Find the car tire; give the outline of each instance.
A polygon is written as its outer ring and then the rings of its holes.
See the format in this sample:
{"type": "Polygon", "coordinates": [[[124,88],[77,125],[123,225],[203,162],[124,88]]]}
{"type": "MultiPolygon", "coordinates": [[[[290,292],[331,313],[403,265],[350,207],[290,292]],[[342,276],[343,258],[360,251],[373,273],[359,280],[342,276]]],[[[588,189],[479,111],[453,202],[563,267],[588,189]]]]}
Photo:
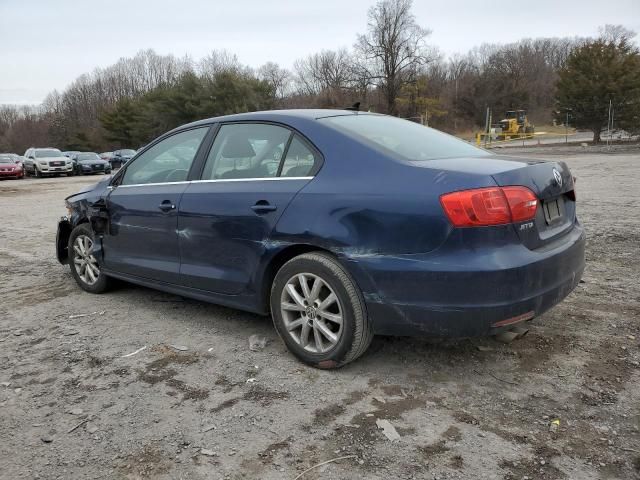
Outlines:
{"type": "Polygon", "coordinates": [[[36,168],[38,167],[34,167],[34,177],[36,178],[40,178],[42,176],[38,169],[36,168]]]}
{"type": "Polygon", "coordinates": [[[373,338],[373,331],[368,318],[362,293],[349,274],[331,255],[320,252],[312,252],[295,257],[283,265],[277,273],[273,281],[270,298],[271,312],[275,328],[289,350],[303,362],[318,368],[327,369],[338,368],[356,359],[366,351],[373,338]],[[298,295],[292,296],[292,288],[298,295]],[[336,299],[331,302],[331,295],[336,299]],[[320,283],[315,287],[319,278],[320,283]]]}
{"type": "Polygon", "coordinates": [[[111,284],[111,279],[102,272],[100,266],[92,253],[92,247],[95,240],[95,236],[91,226],[87,223],[82,223],[74,228],[71,233],[68,241],[69,263],[71,273],[79,286],[85,291],[98,294],[107,291],[111,284]]]}

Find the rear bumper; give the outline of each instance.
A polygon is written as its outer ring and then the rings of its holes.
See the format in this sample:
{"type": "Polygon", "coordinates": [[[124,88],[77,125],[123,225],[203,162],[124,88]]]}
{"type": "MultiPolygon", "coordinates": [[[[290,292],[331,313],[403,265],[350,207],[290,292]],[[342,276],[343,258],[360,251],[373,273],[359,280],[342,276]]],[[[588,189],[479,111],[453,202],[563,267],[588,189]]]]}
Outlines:
{"type": "Polygon", "coordinates": [[[385,335],[482,336],[494,334],[511,327],[516,323],[538,316],[565,298],[580,281],[585,265],[585,233],[577,221],[571,231],[545,248],[533,251],[516,242],[490,248],[463,248],[454,240],[449,248],[445,246],[430,254],[389,256],[361,256],[347,260],[347,265],[363,288],[368,312],[376,333],[385,335]]]}

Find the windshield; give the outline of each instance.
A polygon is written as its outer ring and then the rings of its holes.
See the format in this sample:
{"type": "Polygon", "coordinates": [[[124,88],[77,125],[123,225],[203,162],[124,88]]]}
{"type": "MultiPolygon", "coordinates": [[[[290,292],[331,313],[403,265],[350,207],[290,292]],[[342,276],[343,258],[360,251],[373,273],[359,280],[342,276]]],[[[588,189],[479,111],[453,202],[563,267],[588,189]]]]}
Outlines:
{"type": "Polygon", "coordinates": [[[434,129],[409,121],[385,115],[359,114],[323,118],[319,120],[330,124],[335,128],[375,148],[381,147],[385,151],[394,153],[409,161],[417,161],[453,157],[479,157],[489,155],[482,150],[457,138],[434,129]]]}
{"type": "Polygon", "coordinates": [[[36,150],[35,153],[35,157],[37,158],[58,157],[63,157],[63,155],[61,151],[53,149],[45,149],[41,150],[36,150]]]}
{"type": "Polygon", "coordinates": [[[77,160],[101,160],[99,156],[95,153],[82,153],[77,155],[77,160]]]}
{"type": "Polygon", "coordinates": [[[16,163],[10,156],[6,155],[0,155],[0,163],[16,163]]]}

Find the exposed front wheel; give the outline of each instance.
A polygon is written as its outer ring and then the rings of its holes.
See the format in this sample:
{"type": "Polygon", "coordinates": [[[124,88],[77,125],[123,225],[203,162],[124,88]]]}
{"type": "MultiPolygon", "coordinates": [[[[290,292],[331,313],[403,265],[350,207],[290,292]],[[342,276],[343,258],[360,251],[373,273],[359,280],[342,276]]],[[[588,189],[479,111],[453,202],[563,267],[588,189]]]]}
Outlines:
{"type": "Polygon", "coordinates": [[[276,330],[291,352],[304,362],[319,368],[337,368],[356,359],[366,351],[373,337],[373,332],[369,323],[362,294],[353,280],[334,258],[327,254],[318,252],[313,252],[295,257],[284,265],[277,273],[273,283],[271,294],[271,312],[276,330]]]}
{"type": "Polygon", "coordinates": [[[96,258],[93,253],[93,248],[95,240],[94,234],[89,224],[84,223],[79,225],[71,232],[68,245],[69,259],[69,263],[72,275],[80,287],[84,290],[93,293],[102,293],[108,289],[111,280],[102,272],[96,258]]]}

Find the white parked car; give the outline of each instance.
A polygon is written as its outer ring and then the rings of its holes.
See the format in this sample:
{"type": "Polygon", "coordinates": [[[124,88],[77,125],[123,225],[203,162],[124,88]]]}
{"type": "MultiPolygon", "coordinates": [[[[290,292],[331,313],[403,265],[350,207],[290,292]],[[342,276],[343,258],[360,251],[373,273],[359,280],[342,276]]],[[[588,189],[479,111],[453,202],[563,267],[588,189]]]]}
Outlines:
{"type": "Polygon", "coordinates": [[[49,175],[54,175],[65,174],[69,176],[73,175],[73,162],[62,153],[59,149],[51,148],[30,148],[24,153],[25,160],[24,165],[25,173],[38,177],[49,175]]]}

